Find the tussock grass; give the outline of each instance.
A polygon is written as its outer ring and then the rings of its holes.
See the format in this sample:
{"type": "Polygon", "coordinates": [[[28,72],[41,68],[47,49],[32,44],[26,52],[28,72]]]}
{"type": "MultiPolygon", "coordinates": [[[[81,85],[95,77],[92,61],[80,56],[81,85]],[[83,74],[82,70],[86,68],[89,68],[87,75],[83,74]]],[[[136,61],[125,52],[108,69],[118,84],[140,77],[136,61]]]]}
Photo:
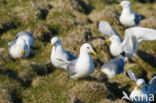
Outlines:
{"type": "MultiPolygon", "coordinates": [[[[0,2],[0,103],[63,103],[61,102],[70,103],[114,103],[119,103],[122,96],[122,90],[129,94],[133,90],[135,83],[129,80],[126,76],[125,72],[109,80],[108,79],[105,74],[100,72],[100,67],[105,63],[113,59],[109,51],[109,48],[105,41],[108,37],[105,36],[98,32],[96,25],[97,21],[104,20],[108,21],[113,27],[124,38],[124,28],[120,24],[118,20],[119,16],[121,12],[121,8],[116,5],[115,0],[43,0],[28,0],[23,2],[22,0],[12,1],[14,0],[4,0],[0,2]],[[81,79],[76,81],[69,78],[67,73],[65,70],[58,68],[54,68],[50,62],[50,56],[51,52],[50,43],[50,39],[55,36],[59,36],[62,40],[63,46],[66,50],[77,56],[79,55],[79,48],[83,43],[88,42],[92,44],[98,55],[92,57],[94,61],[96,67],[94,72],[89,78],[81,79]],[[31,50],[31,54],[29,58],[24,58],[17,60],[12,60],[7,52],[8,47],[7,43],[12,40],[13,40],[17,32],[22,31],[20,30],[25,30],[31,32],[35,39],[35,45],[31,50]]],[[[156,75],[156,48],[155,50],[156,43],[155,41],[149,42],[146,41],[141,43],[138,50],[136,58],[133,59],[133,63],[127,62],[125,67],[125,71],[128,69],[132,69],[138,76],[145,79],[147,83],[151,80],[154,75],[156,75]]],[[[141,26],[148,27],[156,29],[156,24],[155,20],[156,14],[154,11],[156,10],[156,5],[148,2],[143,4],[138,0],[133,2],[133,11],[138,11],[138,13],[145,16],[145,19],[141,21],[141,26]]],[[[122,103],[126,103],[123,100],[122,103]]]]}

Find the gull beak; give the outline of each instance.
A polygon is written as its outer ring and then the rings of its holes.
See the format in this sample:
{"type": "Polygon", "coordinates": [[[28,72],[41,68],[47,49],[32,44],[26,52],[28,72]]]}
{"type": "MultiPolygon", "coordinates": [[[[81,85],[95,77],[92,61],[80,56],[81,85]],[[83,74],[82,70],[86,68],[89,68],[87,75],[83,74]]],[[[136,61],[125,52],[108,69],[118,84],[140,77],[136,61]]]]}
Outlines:
{"type": "Polygon", "coordinates": [[[92,50],[93,51],[90,51],[91,54],[96,55],[96,52],[92,50]]]}
{"type": "Polygon", "coordinates": [[[107,39],[106,42],[107,44],[111,44],[111,40],[109,39],[107,39]]]}
{"type": "Polygon", "coordinates": [[[118,7],[121,7],[120,3],[119,5],[118,3],[118,7]]]}
{"type": "Polygon", "coordinates": [[[23,56],[25,53],[24,49],[23,48],[21,52],[23,56]]]}
{"type": "Polygon", "coordinates": [[[53,44],[50,44],[50,48],[54,47],[53,46],[53,44]]]}

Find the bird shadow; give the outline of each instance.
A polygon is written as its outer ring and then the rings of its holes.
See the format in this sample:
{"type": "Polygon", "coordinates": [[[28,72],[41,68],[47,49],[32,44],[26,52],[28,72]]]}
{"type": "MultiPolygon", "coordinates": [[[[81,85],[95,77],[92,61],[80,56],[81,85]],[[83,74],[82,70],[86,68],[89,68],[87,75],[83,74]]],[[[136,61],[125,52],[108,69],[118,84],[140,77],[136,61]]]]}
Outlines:
{"type": "Polygon", "coordinates": [[[153,3],[154,3],[155,0],[137,0],[142,3],[148,3],[146,2],[153,3]]]}
{"type": "Polygon", "coordinates": [[[30,87],[32,80],[29,80],[29,83],[28,81],[26,82],[22,80],[23,79],[19,77],[17,72],[10,69],[1,69],[0,67],[0,75],[6,75],[9,77],[7,78],[13,79],[20,83],[20,85],[26,88],[30,87]]]}
{"type": "Polygon", "coordinates": [[[11,29],[16,29],[17,27],[18,26],[14,23],[13,22],[9,23],[4,23],[2,24],[2,28],[0,28],[0,35],[10,30],[11,29]]]}
{"type": "Polygon", "coordinates": [[[139,49],[137,53],[140,58],[147,63],[153,67],[156,68],[156,57],[150,54],[140,50],[139,49]]]}
{"type": "Polygon", "coordinates": [[[83,0],[77,0],[77,2],[81,7],[83,9],[78,11],[83,12],[87,15],[91,13],[94,8],[93,5],[92,5],[89,3],[87,3],[83,0]]]}
{"type": "Polygon", "coordinates": [[[49,74],[55,70],[56,68],[50,63],[46,63],[48,64],[31,64],[32,69],[37,75],[41,76],[45,76],[49,74]]]}

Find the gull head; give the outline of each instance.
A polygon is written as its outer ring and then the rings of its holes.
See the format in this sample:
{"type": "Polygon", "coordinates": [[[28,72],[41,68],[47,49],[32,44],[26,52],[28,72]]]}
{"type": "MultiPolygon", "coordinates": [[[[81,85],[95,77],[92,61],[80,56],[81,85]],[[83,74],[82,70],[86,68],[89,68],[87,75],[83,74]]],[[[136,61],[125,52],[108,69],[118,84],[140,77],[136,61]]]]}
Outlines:
{"type": "Polygon", "coordinates": [[[120,37],[118,36],[111,36],[113,37],[109,37],[111,38],[105,41],[109,44],[112,43],[121,43],[120,37]]]}
{"type": "Polygon", "coordinates": [[[61,39],[58,37],[53,37],[51,40],[51,46],[56,46],[61,44],[61,39]]]}
{"type": "Polygon", "coordinates": [[[93,49],[92,45],[88,43],[85,43],[81,46],[80,51],[81,52],[85,52],[96,55],[96,53],[93,49]]]}
{"type": "Polygon", "coordinates": [[[130,1],[126,0],[125,0],[121,2],[120,5],[121,6],[123,7],[121,8],[127,8],[131,6],[131,5],[130,1]]]}
{"type": "Polygon", "coordinates": [[[141,88],[145,87],[145,80],[143,79],[138,79],[136,83],[137,90],[138,89],[142,89],[141,88]]]}

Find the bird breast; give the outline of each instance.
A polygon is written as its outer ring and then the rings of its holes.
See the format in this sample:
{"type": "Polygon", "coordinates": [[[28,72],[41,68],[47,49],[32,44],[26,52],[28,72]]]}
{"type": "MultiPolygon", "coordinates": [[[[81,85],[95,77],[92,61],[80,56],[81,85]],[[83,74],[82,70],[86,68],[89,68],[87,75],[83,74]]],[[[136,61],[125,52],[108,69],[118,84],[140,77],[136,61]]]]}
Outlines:
{"type": "Polygon", "coordinates": [[[94,65],[92,59],[90,58],[85,57],[83,58],[80,57],[78,60],[77,64],[76,65],[76,71],[78,71],[78,73],[85,74],[89,74],[93,72],[94,70],[94,65]]]}

